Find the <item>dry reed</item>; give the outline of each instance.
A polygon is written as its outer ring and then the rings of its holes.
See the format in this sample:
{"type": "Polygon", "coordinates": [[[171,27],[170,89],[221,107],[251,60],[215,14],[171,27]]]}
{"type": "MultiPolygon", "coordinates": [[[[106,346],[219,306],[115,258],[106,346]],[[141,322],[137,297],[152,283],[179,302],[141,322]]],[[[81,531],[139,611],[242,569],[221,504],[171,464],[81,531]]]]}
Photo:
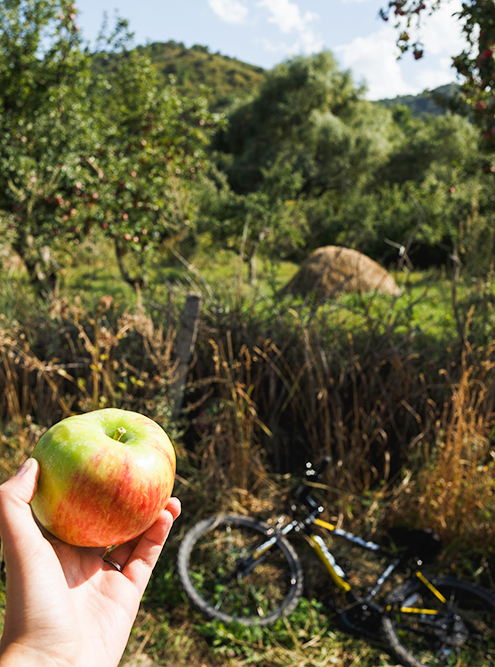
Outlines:
{"type": "MultiPolygon", "coordinates": [[[[261,324],[252,337],[254,326],[236,315],[228,327],[214,327],[211,320],[201,322],[195,357],[191,365],[183,428],[186,447],[181,449],[180,477],[185,500],[195,498],[197,510],[237,508],[241,511],[270,511],[279,506],[295,474],[309,458],[316,461],[324,454],[333,457],[326,481],[326,501],[348,519],[362,516],[374,526],[385,516],[437,528],[450,540],[476,527],[479,535],[495,537],[490,521],[493,465],[490,449],[494,399],[493,382],[495,343],[476,352],[465,348],[458,365],[440,374],[437,364],[423,361],[406,333],[398,340],[393,324],[375,329],[370,315],[366,334],[329,346],[327,315],[306,317],[292,308],[283,322],[264,335],[261,324]],[[362,498],[373,498],[373,513],[363,509],[362,498]]],[[[29,452],[42,430],[69,414],[107,406],[117,406],[145,412],[171,429],[168,391],[175,373],[173,324],[166,328],[152,320],[141,305],[134,313],[114,314],[110,298],[103,298],[93,315],[63,299],[53,301],[50,320],[40,323],[36,330],[22,331],[18,325],[0,322],[0,413],[4,454],[2,466],[6,477],[29,452]]]]}
{"type": "Polygon", "coordinates": [[[495,367],[495,340],[487,346],[474,351],[468,345],[462,354],[459,380],[453,381],[446,371],[440,371],[450,386],[451,398],[444,403],[441,416],[435,424],[436,436],[429,446],[423,445],[421,467],[405,487],[399,487],[393,504],[395,517],[409,524],[426,525],[436,530],[450,544],[468,543],[471,549],[477,548],[487,551],[495,549],[495,537],[493,529],[493,518],[495,514],[494,482],[495,458],[491,436],[495,424],[493,378],[495,367]]]}
{"type": "Polygon", "coordinates": [[[71,414],[110,406],[127,408],[153,414],[158,421],[166,422],[169,412],[167,390],[174,377],[173,343],[175,332],[170,328],[165,333],[161,326],[156,326],[140,307],[135,313],[126,312],[117,317],[110,318],[111,297],[105,297],[101,301],[95,314],[87,313],[77,303],[70,305],[65,299],[52,301],[51,318],[29,331],[22,331],[17,323],[0,322],[0,414],[4,441],[15,454],[12,464],[4,464],[13,457],[0,456],[6,476],[28,454],[43,431],[53,423],[71,414]]]}

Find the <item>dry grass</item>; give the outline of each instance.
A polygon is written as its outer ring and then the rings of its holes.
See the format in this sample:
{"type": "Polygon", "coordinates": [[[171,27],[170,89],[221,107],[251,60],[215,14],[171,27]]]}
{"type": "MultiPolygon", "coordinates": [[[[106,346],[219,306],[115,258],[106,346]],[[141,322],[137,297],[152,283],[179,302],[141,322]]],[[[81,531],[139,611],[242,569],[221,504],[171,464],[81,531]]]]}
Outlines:
{"type": "Polygon", "coordinates": [[[495,512],[495,455],[491,438],[495,420],[494,407],[493,374],[495,367],[495,341],[488,346],[473,350],[468,346],[463,352],[460,367],[460,377],[454,382],[445,369],[440,371],[447,381],[451,392],[450,400],[445,401],[440,418],[435,422],[436,438],[428,444],[424,443],[420,456],[423,464],[406,486],[399,487],[393,505],[393,513],[397,520],[431,527],[441,535],[446,543],[458,548],[468,542],[470,548],[488,552],[495,547],[493,524],[495,512]]]}
{"type": "Polygon", "coordinates": [[[201,468],[216,488],[228,488],[237,489],[255,494],[258,487],[267,477],[261,458],[259,439],[256,432],[257,426],[269,433],[267,428],[259,418],[255,392],[261,372],[256,356],[245,346],[241,347],[238,356],[234,356],[231,336],[229,331],[226,337],[226,345],[221,341],[210,340],[212,360],[214,364],[214,374],[208,379],[208,383],[213,390],[210,395],[215,394],[215,415],[202,413],[210,422],[196,420],[196,425],[203,430],[200,446],[197,451],[201,461],[201,468]]]}
{"type": "MultiPolygon", "coordinates": [[[[344,637],[316,617],[306,628],[310,615],[300,616],[286,629],[286,643],[272,633],[257,641],[217,635],[217,648],[197,630],[204,623],[182,600],[172,566],[177,543],[188,526],[203,514],[226,509],[268,516],[283,510],[286,496],[305,460],[330,455],[333,462],[320,492],[333,520],[371,535],[395,521],[438,530],[451,548],[447,563],[465,569],[467,555],[484,584],[493,583],[495,542],[492,434],[495,402],[495,342],[475,349],[467,345],[450,354],[449,366],[422,358],[408,329],[400,330],[400,317],[381,312],[375,318],[370,309],[364,313],[365,330],[359,335],[336,339],[328,314],[290,310],[268,325],[245,312],[233,312],[230,320],[217,321],[208,311],[200,325],[195,356],[191,364],[182,440],[177,439],[179,466],[176,491],[183,503],[183,518],[177,523],[136,623],[123,664],[129,665],[151,660],[160,665],[246,665],[257,662],[267,666],[304,665],[390,665],[389,659],[368,645],[344,637]]],[[[168,391],[175,374],[173,317],[168,326],[155,322],[141,305],[133,312],[116,313],[110,298],[103,298],[94,314],[64,299],[53,300],[49,319],[39,319],[29,329],[0,319],[0,416],[2,424],[0,474],[8,478],[31,450],[43,429],[66,415],[105,406],[118,406],[147,413],[177,435],[178,425],[171,424],[168,391]]]]}
{"type": "Polygon", "coordinates": [[[17,323],[0,322],[0,416],[3,426],[1,437],[5,450],[0,457],[0,466],[4,477],[8,476],[30,452],[42,432],[52,424],[72,414],[110,406],[126,408],[153,414],[158,421],[165,422],[170,411],[167,398],[167,390],[174,378],[175,364],[172,354],[175,331],[158,326],[139,307],[135,313],[125,312],[119,316],[112,313],[112,298],[108,297],[102,299],[95,313],[84,312],[79,304],[69,304],[65,298],[52,300],[49,320],[38,322],[29,330],[22,330],[17,323]]]}
{"type": "MultiPolygon", "coordinates": [[[[406,334],[399,344],[392,325],[381,331],[370,329],[369,338],[348,336],[346,346],[332,349],[321,333],[325,320],[291,311],[286,328],[252,340],[246,327],[216,331],[207,320],[202,322],[195,359],[191,367],[182,461],[185,494],[202,500],[198,507],[270,513],[280,506],[291,482],[290,473],[301,469],[307,459],[318,460],[324,454],[332,457],[333,464],[328,472],[326,500],[354,522],[359,516],[374,528],[383,516],[437,529],[448,542],[477,531],[479,543],[494,542],[491,434],[494,423],[495,342],[479,349],[463,348],[457,364],[448,369],[425,363],[411,348],[406,334]],[[363,510],[362,497],[373,497],[374,514],[363,510]]],[[[172,430],[167,391],[175,376],[174,327],[158,325],[139,305],[135,312],[113,313],[111,298],[102,299],[95,313],[84,312],[80,305],[54,299],[50,319],[27,331],[4,320],[0,330],[0,409],[3,451],[0,464],[4,478],[13,473],[46,427],[69,414],[109,406],[128,408],[147,413],[172,430]]]]}

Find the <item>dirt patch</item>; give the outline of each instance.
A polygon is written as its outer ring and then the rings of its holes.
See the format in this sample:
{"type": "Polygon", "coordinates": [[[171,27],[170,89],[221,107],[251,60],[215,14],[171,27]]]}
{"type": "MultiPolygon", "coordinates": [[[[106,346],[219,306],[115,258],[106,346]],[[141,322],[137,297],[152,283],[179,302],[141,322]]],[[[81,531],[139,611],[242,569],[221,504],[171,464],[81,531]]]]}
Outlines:
{"type": "Polygon", "coordinates": [[[353,292],[364,293],[373,291],[395,295],[399,295],[399,288],[390,273],[376,262],[362,253],[352,249],[336,246],[327,246],[318,249],[311,254],[288,284],[283,289],[281,293],[306,296],[312,293],[318,298],[332,297],[344,292],[353,292]]]}

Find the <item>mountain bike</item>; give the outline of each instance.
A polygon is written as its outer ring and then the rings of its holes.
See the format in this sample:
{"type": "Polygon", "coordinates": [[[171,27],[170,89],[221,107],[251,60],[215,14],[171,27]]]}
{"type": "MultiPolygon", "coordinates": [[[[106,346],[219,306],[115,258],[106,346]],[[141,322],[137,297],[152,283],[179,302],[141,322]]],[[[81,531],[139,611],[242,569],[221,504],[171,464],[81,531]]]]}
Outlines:
{"type": "Polygon", "coordinates": [[[208,618],[251,626],[268,626],[294,610],[303,591],[303,570],[300,558],[288,538],[297,534],[304,536],[322,563],[341,602],[332,605],[342,629],[369,638],[379,638],[405,667],[445,666],[482,667],[495,666],[495,595],[476,584],[449,576],[429,576],[423,565],[441,552],[441,541],[431,530],[391,529],[391,546],[385,547],[344,530],[320,518],[325,508],[313,499],[312,493],[330,460],[326,459],[317,471],[308,462],[304,480],[291,495],[290,504],[293,520],[283,517],[273,526],[248,516],[221,514],[204,519],[189,529],[181,541],[177,558],[179,579],[190,602],[208,618]],[[345,542],[387,564],[385,569],[365,587],[364,592],[354,590],[346,573],[329,549],[329,537],[345,542]]]}

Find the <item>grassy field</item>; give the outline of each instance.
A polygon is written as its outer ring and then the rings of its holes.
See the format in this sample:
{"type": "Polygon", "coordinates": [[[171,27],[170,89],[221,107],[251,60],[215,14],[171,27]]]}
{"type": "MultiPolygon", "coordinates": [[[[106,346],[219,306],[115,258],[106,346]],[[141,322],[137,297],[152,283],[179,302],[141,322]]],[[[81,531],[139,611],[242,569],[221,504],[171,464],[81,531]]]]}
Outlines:
{"type": "MultiPolygon", "coordinates": [[[[43,429],[69,413],[110,405],[141,410],[161,422],[174,437],[178,454],[177,493],[184,508],[145,595],[122,665],[244,666],[327,665],[376,667],[396,664],[381,648],[341,633],[323,602],[327,592],[319,571],[308,562],[308,581],[303,601],[290,618],[267,630],[237,631],[206,621],[186,604],[175,574],[175,551],[185,530],[203,514],[226,509],[266,517],[281,511],[284,495],[306,459],[330,452],[335,463],[321,496],[329,508],[328,519],[379,538],[392,522],[433,527],[441,533],[447,546],[441,566],[495,588],[495,547],[492,439],[494,346],[491,333],[495,315],[492,283],[460,279],[454,298],[450,269],[400,273],[394,277],[403,289],[400,298],[348,295],[318,305],[275,296],[298,268],[293,264],[270,265],[258,260],[258,282],[247,285],[247,269],[232,252],[220,251],[212,258],[200,252],[185,262],[169,257],[149,261],[150,287],[139,294],[122,281],[111,249],[87,243],[74,257],[64,257],[57,292],[42,302],[33,294],[22,266],[7,256],[0,274],[0,421],[0,475],[5,480],[29,454],[43,429]],[[203,295],[203,310],[186,400],[187,412],[179,423],[171,422],[168,394],[174,371],[173,345],[186,292],[193,289],[203,295]]],[[[0,608],[5,607],[2,581],[0,608]]]]}

